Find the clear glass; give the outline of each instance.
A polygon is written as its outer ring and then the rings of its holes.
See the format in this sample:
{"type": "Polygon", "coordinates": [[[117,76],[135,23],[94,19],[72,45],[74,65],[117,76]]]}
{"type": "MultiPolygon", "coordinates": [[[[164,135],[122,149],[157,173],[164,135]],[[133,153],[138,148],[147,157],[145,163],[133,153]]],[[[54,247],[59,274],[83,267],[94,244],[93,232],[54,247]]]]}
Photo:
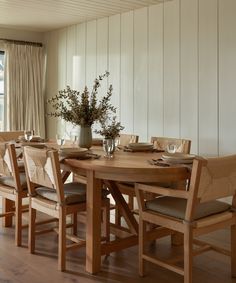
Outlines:
{"type": "Polygon", "coordinates": [[[76,132],[75,131],[71,131],[70,134],[70,139],[73,144],[73,145],[77,145],[78,144],[79,134],[76,132]]]}
{"type": "Polygon", "coordinates": [[[24,132],[24,136],[27,142],[28,142],[33,138],[34,132],[33,130],[25,130],[24,132]]]}
{"type": "Polygon", "coordinates": [[[105,157],[110,159],[111,158],[113,158],[113,154],[115,150],[116,146],[116,142],[115,139],[104,139],[103,142],[103,149],[105,152],[104,158],[105,157]]]}
{"type": "Polygon", "coordinates": [[[176,144],[171,143],[167,145],[167,152],[170,153],[175,153],[177,149],[177,148],[176,144]]]}
{"type": "Polygon", "coordinates": [[[65,139],[64,135],[60,134],[57,134],[56,137],[56,141],[57,143],[60,147],[64,145],[65,143],[65,139]]]}

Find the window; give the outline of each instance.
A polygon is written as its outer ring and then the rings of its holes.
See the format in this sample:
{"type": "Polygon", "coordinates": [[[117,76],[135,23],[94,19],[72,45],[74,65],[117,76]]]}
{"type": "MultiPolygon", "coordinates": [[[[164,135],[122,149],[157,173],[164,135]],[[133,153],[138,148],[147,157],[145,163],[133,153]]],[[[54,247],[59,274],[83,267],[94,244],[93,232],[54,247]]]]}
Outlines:
{"type": "Polygon", "coordinates": [[[0,131],[3,131],[4,129],[4,104],[5,106],[4,97],[4,52],[2,51],[0,51],[0,131]]]}

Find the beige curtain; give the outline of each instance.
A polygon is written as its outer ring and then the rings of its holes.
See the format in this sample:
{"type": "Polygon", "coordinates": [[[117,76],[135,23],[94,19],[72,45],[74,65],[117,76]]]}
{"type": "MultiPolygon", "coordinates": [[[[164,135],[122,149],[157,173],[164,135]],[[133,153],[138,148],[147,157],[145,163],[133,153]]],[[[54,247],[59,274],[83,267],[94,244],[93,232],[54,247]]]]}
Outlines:
{"type": "Polygon", "coordinates": [[[35,134],[45,137],[45,123],[44,100],[44,68],[45,58],[43,48],[38,46],[14,44],[12,43],[7,43],[5,47],[6,55],[6,91],[8,103],[7,108],[8,113],[7,122],[9,130],[18,130],[31,129],[35,130],[35,134]]]}

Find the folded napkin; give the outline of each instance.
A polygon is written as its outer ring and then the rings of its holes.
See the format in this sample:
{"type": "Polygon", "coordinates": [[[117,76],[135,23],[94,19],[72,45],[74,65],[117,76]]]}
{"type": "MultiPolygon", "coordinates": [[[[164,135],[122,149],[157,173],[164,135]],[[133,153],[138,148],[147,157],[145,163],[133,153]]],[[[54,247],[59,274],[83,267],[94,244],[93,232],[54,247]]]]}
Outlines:
{"type": "Polygon", "coordinates": [[[148,162],[149,164],[158,166],[163,167],[168,167],[171,165],[165,162],[164,163],[162,159],[151,159],[153,160],[148,160],[148,162]]]}
{"type": "Polygon", "coordinates": [[[60,155],[59,153],[59,160],[62,161],[65,159],[74,159],[81,160],[94,159],[98,159],[102,156],[97,154],[96,154],[88,152],[88,153],[79,156],[75,154],[74,156],[73,154],[67,155],[60,155]]]}

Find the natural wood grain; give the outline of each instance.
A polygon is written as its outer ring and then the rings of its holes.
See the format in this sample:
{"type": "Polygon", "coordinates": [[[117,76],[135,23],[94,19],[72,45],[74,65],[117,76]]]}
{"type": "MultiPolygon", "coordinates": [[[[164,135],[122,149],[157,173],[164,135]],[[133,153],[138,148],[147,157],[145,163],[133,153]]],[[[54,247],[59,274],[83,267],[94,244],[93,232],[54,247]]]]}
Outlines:
{"type": "MultiPolygon", "coordinates": [[[[190,182],[188,191],[181,191],[179,195],[177,189],[172,189],[177,193],[170,193],[169,190],[152,184],[137,183],[135,186],[136,193],[138,200],[140,214],[139,233],[139,246],[140,254],[139,258],[140,274],[144,275],[144,260],[149,261],[163,267],[173,271],[184,276],[184,283],[193,283],[193,256],[211,250],[217,251],[222,254],[231,256],[231,270],[232,276],[235,276],[235,231],[236,215],[234,211],[230,211],[227,207],[223,211],[210,214],[197,218],[195,212],[200,202],[199,192],[204,185],[204,193],[210,194],[211,198],[207,199],[209,201],[220,199],[222,196],[222,191],[226,192],[226,196],[233,196],[233,200],[232,205],[235,206],[235,185],[231,178],[235,173],[235,167],[233,162],[236,162],[236,155],[208,159],[198,158],[194,159],[190,180],[186,177],[186,182],[190,182]],[[184,238],[184,268],[180,269],[175,263],[180,261],[180,257],[174,258],[168,262],[159,258],[157,259],[145,253],[144,248],[148,232],[145,227],[147,222],[158,225],[183,234],[184,238]],[[163,199],[159,198],[158,201],[165,200],[165,195],[180,199],[178,198],[186,199],[186,207],[184,216],[182,218],[174,215],[168,216],[168,210],[172,208],[168,205],[161,207],[166,209],[166,214],[164,210],[156,210],[148,207],[145,203],[148,204],[148,200],[145,200],[144,196],[145,192],[154,192],[155,188],[158,193],[164,197],[163,199]],[[193,251],[194,237],[212,232],[226,227],[231,227],[231,252],[211,244],[198,241],[194,242],[201,247],[193,251]],[[204,174],[206,171],[211,173],[211,178],[204,174]]],[[[204,205],[208,205],[207,200],[204,205]]]]}

